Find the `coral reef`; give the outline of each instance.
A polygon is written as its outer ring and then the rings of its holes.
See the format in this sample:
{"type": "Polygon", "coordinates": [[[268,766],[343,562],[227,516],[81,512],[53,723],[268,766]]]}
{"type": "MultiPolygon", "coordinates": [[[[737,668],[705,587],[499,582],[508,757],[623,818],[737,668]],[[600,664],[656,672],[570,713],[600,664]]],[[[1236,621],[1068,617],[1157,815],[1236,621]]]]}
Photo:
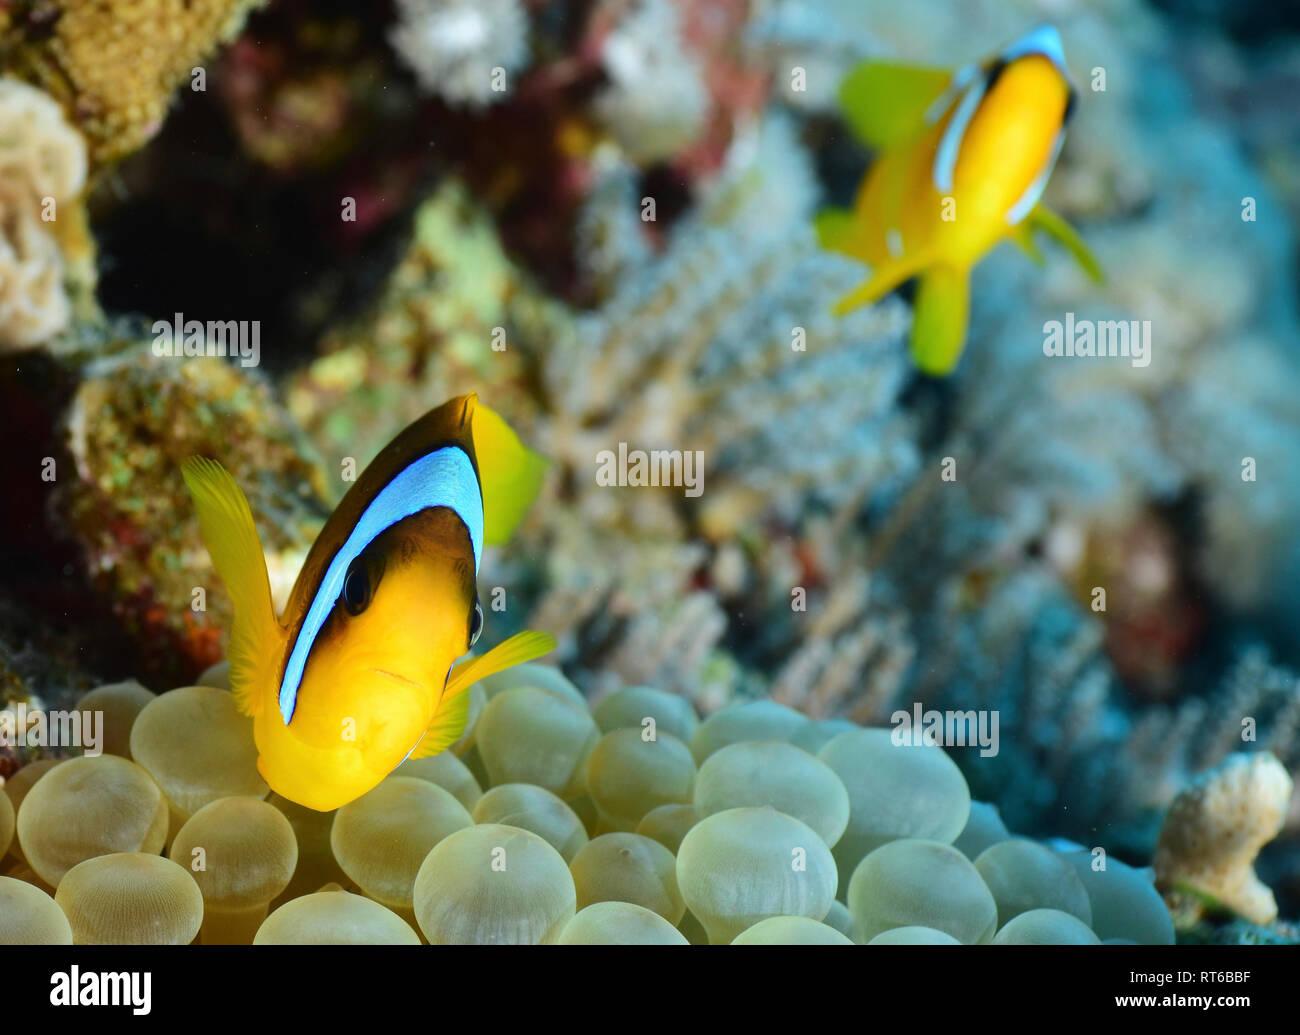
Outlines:
{"type": "Polygon", "coordinates": [[[527,15],[518,0],[398,0],[398,20],[391,33],[392,45],[418,79],[423,90],[440,96],[451,104],[483,107],[505,97],[516,73],[529,57],[527,15]]]}
{"type": "Polygon", "coordinates": [[[190,455],[218,455],[246,492],[261,523],[259,533],[267,553],[275,599],[282,605],[310,542],[324,520],[323,498],[338,491],[312,459],[310,447],[280,409],[264,379],[234,362],[214,357],[158,358],[149,344],[123,342],[116,352],[86,364],[63,420],[72,467],[54,485],[53,511],[82,547],[87,568],[134,634],[157,649],[159,670],[177,679],[187,667],[194,674],[220,657],[220,635],[229,626],[228,597],[213,577],[179,473],[179,464],[190,455]]]}
{"type": "Polygon", "coordinates": [[[1141,0],[864,3],[853,0],[608,0],[580,4],[455,0],[272,5],[236,40],[253,0],[16,1],[0,7],[0,480],[14,492],[0,519],[0,708],[66,706],[90,687],[136,675],[146,683],[100,685],[83,707],[106,716],[109,758],[63,761],[64,748],[1,749],[17,830],[0,893],[32,940],[135,941],[151,924],[169,940],[303,942],[1016,943],[1174,940],[1205,941],[1294,941],[1300,882],[1300,688],[1293,628],[1300,597],[1296,231],[1300,194],[1292,104],[1300,43],[1231,44],[1212,27],[1189,34],[1141,0]],[[407,762],[372,794],[324,817],[265,793],[218,662],[230,616],[176,471],[190,453],[218,456],[251,499],[279,604],[346,475],[436,401],[474,389],[552,461],[542,496],[510,546],[485,552],[478,582],[494,637],[530,625],[557,633],[565,673],[534,664],[474,688],[471,725],[447,755],[407,762]],[[1059,26],[1079,96],[1075,120],[1044,200],[1080,228],[1109,274],[1092,286],[1051,246],[1037,269],[1010,248],[991,255],[974,276],[968,349],[952,378],[921,378],[907,354],[908,290],[840,318],[831,309],[863,270],[817,245],[817,211],[847,202],[871,160],[835,109],[839,82],[864,56],[954,66],[996,49],[1045,17],[1059,26]],[[265,372],[210,355],[164,356],[148,347],[147,318],[220,305],[264,324],[265,372]],[[1146,327],[1149,364],[1044,357],[1045,327],[1074,317],[1146,327]],[[917,706],[996,719],[994,750],[898,747],[880,727],[917,706]],[[247,881],[195,880],[159,855],[210,822],[247,881]],[[605,465],[636,451],[665,451],[683,477],[652,485],[605,465]],[[112,799],[119,828],[104,832],[65,798],[93,766],[95,794],[112,799]],[[258,869],[222,817],[239,816],[283,850],[258,869]],[[481,858],[501,846],[519,862],[519,884],[489,885],[481,858]],[[224,42],[207,91],[173,97],[224,42]],[[144,214],[177,233],[166,248],[136,225],[144,214]],[[115,882],[126,906],[113,918],[103,903],[115,882]],[[51,829],[50,802],[76,821],[51,829]]]}
{"type": "Polygon", "coordinates": [[[1254,923],[1264,925],[1277,919],[1277,907],[1272,891],[1257,878],[1252,865],[1260,849],[1281,831],[1290,804],[1294,782],[1278,760],[1268,753],[1238,754],[1202,775],[1176,797],[1165,818],[1154,856],[1157,885],[1164,890],[1176,916],[1185,909],[1197,920],[1201,903],[1194,896],[1203,895],[1254,923]],[[1191,895],[1193,903],[1185,908],[1184,901],[1191,895]]]}
{"type": "Polygon", "coordinates": [[[703,126],[710,102],[699,63],[683,48],[681,18],[673,0],[631,0],[601,43],[601,64],[609,82],[595,98],[594,113],[633,161],[648,163],[671,156],[697,137],[703,126]]]}
{"type": "Polygon", "coordinates": [[[45,343],[66,328],[74,312],[66,282],[79,279],[82,290],[93,285],[93,249],[79,200],[87,175],[86,143],[67,123],[57,103],[45,93],[16,79],[0,79],[0,350],[23,348],[45,343]]]}
{"type": "Polygon", "coordinates": [[[87,136],[96,163],[117,158],[139,147],[157,132],[167,112],[173,92],[218,45],[238,32],[248,12],[264,0],[112,0],[104,4],[23,2],[14,5],[0,42],[0,64],[50,91],[64,106],[70,119],[87,136]]]}

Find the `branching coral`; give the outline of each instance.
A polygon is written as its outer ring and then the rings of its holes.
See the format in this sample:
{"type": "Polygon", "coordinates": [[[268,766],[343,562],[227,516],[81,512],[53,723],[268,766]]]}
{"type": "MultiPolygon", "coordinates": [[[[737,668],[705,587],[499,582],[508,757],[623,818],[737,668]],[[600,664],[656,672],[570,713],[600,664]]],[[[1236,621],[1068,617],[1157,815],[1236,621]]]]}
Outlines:
{"type": "Polygon", "coordinates": [[[230,39],[239,31],[249,10],[265,0],[109,0],[103,3],[59,3],[54,6],[21,2],[0,42],[0,55],[9,68],[51,91],[90,140],[95,161],[111,160],[134,150],[158,132],[175,90],[219,43],[230,39]],[[50,26],[49,31],[29,31],[30,25],[50,26]]]}
{"type": "MultiPolygon", "coordinates": [[[[817,189],[791,124],[777,119],[734,144],[723,172],[702,191],[697,208],[670,231],[662,253],[629,275],[602,278],[617,287],[598,309],[554,330],[542,364],[548,415],[536,425],[537,442],[569,472],[572,515],[551,525],[544,541],[551,587],[536,613],[561,620],[588,649],[604,643],[601,653],[627,681],[702,688],[722,675],[729,688],[699,696],[715,708],[742,681],[735,672],[722,674],[712,646],[732,630],[716,604],[690,596],[692,570],[709,562],[713,543],[758,530],[771,521],[795,523],[812,507],[856,507],[884,497],[915,465],[915,451],[896,401],[908,369],[899,344],[907,321],[894,303],[839,321],[829,317],[830,301],[852,281],[852,266],[818,250],[807,225],[817,189]],[[627,448],[699,450],[710,484],[698,503],[680,501],[679,490],[639,490],[600,486],[595,473],[599,453],[627,448]],[[638,616],[619,634],[608,618],[621,612],[619,600],[634,603],[638,616]],[[591,563],[596,543],[607,567],[591,563]]],[[[641,228],[615,208],[630,197],[626,185],[597,193],[590,219],[606,268],[616,270],[642,253],[641,228]]],[[[741,568],[732,589],[747,581],[750,561],[733,553],[741,568]]],[[[791,584],[774,589],[788,609],[791,584]]]]}
{"type": "Polygon", "coordinates": [[[527,15],[517,0],[398,0],[398,23],[391,33],[392,45],[428,93],[439,95],[451,104],[482,108],[507,97],[514,73],[523,67],[529,56],[527,15]]]}

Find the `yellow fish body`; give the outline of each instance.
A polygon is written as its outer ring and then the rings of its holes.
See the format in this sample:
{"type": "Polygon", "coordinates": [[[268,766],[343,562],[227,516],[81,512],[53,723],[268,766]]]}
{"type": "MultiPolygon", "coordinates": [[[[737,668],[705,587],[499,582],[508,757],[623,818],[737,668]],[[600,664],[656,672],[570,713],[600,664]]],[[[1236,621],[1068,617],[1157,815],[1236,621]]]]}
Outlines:
{"type": "Polygon", "coordinates": [[[953,71],[868,61],[851,73],[841,88],[841,101],[850,126],[863,141],[881,154],[865,176],[852,210],[828,210],[817,218],[821,243],[871,265],[871,277],[837,304],[837,314],[877,300],[912,278],[920,278],[915,298],[911,350],[917,366],[926,374],[941,375],[951,372],[964,348],[969,314],[970,269],[1001,240],[1011,238],[1037,262],[1042,262],[1031,235],[1037,227],[1064,243],[1093,278],[1101,279],[1101,269],[1072,228],[1039,202],[1062,147],[1075,96],[1067,75],[1060,38],[1054,28],[1042,25],[988,62],[953,71]]]}
{"type": "Polygon", "coordinates": [[[524,447],[503,420],[470,395],[453,399],[422,417],[386,446],[344,496],[310,550],[281,616],[275,616],[262,549],[244,493],[216,461],[190,457],[182,472],[197,509],[204,542],[233,599],[235,616],[229,647],[232,692],[241,711],[253,717],[259,770],[274,792],[319,812],[336,809],[370,790],[407,757],[437,754],[455,741],[466,727],[470,685],[487,675],[544,654],[556,645],[552,635],[534,632],[519,633],[486,654],[457,664],[478,638],[484,615],[477,602],[476,578],[482,546],[506,540],[539,489],[545,461],[524,447]]]}

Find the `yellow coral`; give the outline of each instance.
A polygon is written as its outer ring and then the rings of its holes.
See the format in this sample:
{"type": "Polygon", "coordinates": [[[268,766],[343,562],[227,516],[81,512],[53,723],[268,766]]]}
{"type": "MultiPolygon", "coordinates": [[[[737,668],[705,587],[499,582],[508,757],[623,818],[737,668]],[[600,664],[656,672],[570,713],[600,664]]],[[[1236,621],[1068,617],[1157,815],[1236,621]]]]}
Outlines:
{"type": "Polygon", "coordinates": [[[90,140],[95,161],[105,161],[131,152],[150,138],[162,123],[173,92],[218,44],[236,35],[249,11],[263,0],[61,0],[50,34],[27,33],[16,18],[4,44],[10,66],[56,95],[90,140]]]}
{"type": "Polygon", "coordinates": [[[1261,847],[1277,835],[1285,820],[1293,786],[1288,772],[1271,753],[1232,754],[1218,766],[1200,776],[1176,797],[1165,818],[1154,858],[1157,883],[1172,908],[1194,920],[1203,908],[1198,896],[1208,896],[1254,923],[1265,924],[1277,919],[1277,907],[1272,891],[1257,878],[1252,865],[1261,847]]]}

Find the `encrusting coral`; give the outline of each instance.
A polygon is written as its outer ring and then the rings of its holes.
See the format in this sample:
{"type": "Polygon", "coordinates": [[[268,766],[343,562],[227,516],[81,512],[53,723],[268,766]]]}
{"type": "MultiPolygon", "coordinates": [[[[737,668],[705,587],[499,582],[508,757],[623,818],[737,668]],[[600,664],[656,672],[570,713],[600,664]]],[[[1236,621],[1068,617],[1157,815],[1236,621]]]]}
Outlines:
{"type": "Polygon", "coordinates": [[[177,680],[184,670],[209,665],[220,657],[222,633],[230,624],[228,596],[213,574],[184,485],[176,472],[189,455],[219,455],[244,489],[258,518],[275,598],[282,606],[310,543],[324,519],[328,481],[299,432],[277,404],[265,379],[233,362],[213,357],[156,357],[149,344],[119,343],[118,351],[85,364],[64,419],[66,443],[76,468],[55,483],[53,511],[79,542],[97,588],[109,595],[121,619],[157,651],[158,679],[177,680]]]}
{"type": "Polygon", "coordinates": [[[50,91],[63,104],[69,116],[92,143],[95,161],[115,159],[137,148],[156,133],[166,114],[174,91],[218,45],[236,35],[250,9],[260,6],[265,0],[109,0],[103,3],[16,4],[0,41],[0,58],[6,67],[50,91]],[[34,26],[48,27],[48,31],[28,31],[34,26]]]}
{"type": "Polygon", "coordinates": [[[1272,891],[1259,880],[1252,865],[1261,847],[1273,839],[1282,828],[1291,801],[1293,780],[1277,759],[1267,752],[1234,754],[1198,778],[1175,798],[1165,819],[1153,858],[1157,881],[1175,913],[1197,919],[1205,902],[1197,896],[1207,896],[1213,904],[1225,907],[1258,924],[1268,924],[1277,918],[1277,907],[1272,891]]]}

